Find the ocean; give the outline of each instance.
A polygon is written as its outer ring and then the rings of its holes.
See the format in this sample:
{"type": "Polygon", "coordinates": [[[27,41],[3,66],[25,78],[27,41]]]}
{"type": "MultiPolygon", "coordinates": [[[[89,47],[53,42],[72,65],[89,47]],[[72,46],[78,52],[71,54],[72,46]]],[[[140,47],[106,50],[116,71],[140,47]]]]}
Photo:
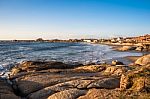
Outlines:
{"type": "Polygon", "coordinates": [[[80,63],[84,64],[95,63],[100,63],[105,61],[111,59],[119,58],[127,56],[141,56],[142,54],[143,53],[135,52],[123,52],[113,51],[110,46],[97,44],[78,43],[58,43],[40,42],[0,42],[0,71],[6,71],[13,67],[15,65],[22,62],[23,61],[31,60],[50,61],[58,61],[66,63],[80,63]]]}

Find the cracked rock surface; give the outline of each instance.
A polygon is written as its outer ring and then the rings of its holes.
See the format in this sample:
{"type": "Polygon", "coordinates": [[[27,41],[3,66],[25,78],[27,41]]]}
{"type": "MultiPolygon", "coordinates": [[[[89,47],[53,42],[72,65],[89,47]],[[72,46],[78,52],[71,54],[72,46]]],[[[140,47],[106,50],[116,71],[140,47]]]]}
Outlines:
{"type": "Polygon", "coordinates": [[[102,65],[92,65],[82,66],[76,65],[78,66],[69,67],[69,65],[61,63],[49,62],[40,62],[28,61],[19,65],[19,67],[14,67],[11,74],[9,79],[12,83],[12,87],[8,87],[4,82],[0,81],[1,86],[0,87],[1,97],[5,96],[7,98],[0,98],[1,99],[10,99],[10,96],[14,98],[11,99],[17,99],[21,98],[26,99],[106,99],[140,99],[144,99],[148,97],[150,97],[149,91],[149,83],[150,71],[149,69],[150,65],[142,66],[130,71],[125,67],[119,67],[102,65]],[[1,91],[3,89],[7,90],[5,91],[1,91]],[[107,75],[105,74],[107,71],[107,75]],[[56,66],[51,66],[54,65],[56,66]]]}

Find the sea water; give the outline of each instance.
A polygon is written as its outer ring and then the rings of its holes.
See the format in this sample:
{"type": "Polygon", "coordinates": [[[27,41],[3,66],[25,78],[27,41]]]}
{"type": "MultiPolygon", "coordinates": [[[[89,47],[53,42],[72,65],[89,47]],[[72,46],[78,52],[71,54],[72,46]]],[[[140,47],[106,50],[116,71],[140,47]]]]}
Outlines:
{"type": "Polygon", "coordinates": [[[121,52],[113,51],[110,46],[97,44],[78,43],[59,43],[41,42],[0,42],[0,71],[6,71],[8,70],[15,65],[22,62],[23,61],[31,60],[50,61],[58,61],[66,63],[80,63],[85,64],[94,63],[100,63],[106,60],[115,58],[119,58],[127,56],[138,56],[142,55],[142,53],[132,52],[121,52]]]}

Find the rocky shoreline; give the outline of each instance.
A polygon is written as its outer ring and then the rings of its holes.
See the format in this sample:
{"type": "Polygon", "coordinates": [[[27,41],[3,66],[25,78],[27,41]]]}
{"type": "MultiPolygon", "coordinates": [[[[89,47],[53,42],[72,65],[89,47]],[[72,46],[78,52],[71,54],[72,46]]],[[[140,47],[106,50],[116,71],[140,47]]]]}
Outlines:
{"type": "Polygon", "coordinates": [[[144,56],[139,58],[132,64],[128,66],[123,64],[122,62],[116,61],[112,61],[112,64],[88,65],[84,66],[80,64],[71,66],[69,64],[65,64],[61,62],[47,61],[49,62],[32,61],[28,61],[24,62],[13,68],[12,69],[8,79],[0,79],[0,99],[11,99],[9,98],[16,99],[106,99],[111,99],[109,98],[116,99],[149,99],[150,95],[150,54],[144,56]]]}

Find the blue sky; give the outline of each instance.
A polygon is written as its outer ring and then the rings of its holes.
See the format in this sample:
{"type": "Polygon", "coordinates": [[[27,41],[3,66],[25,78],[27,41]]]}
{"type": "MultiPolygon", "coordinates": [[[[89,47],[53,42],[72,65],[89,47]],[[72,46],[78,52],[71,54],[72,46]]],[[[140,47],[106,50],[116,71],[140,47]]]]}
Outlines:
{"type": "Polygon", "coordinates": [[[76,38],[100,38],[104,37],[125,36],[133,36],[142,35],[150,33],[150,0],[0,0],[0,39],[35,39],[39,37],[46,39],[50,39],[57,38],[61,39],[76,38]]]}

